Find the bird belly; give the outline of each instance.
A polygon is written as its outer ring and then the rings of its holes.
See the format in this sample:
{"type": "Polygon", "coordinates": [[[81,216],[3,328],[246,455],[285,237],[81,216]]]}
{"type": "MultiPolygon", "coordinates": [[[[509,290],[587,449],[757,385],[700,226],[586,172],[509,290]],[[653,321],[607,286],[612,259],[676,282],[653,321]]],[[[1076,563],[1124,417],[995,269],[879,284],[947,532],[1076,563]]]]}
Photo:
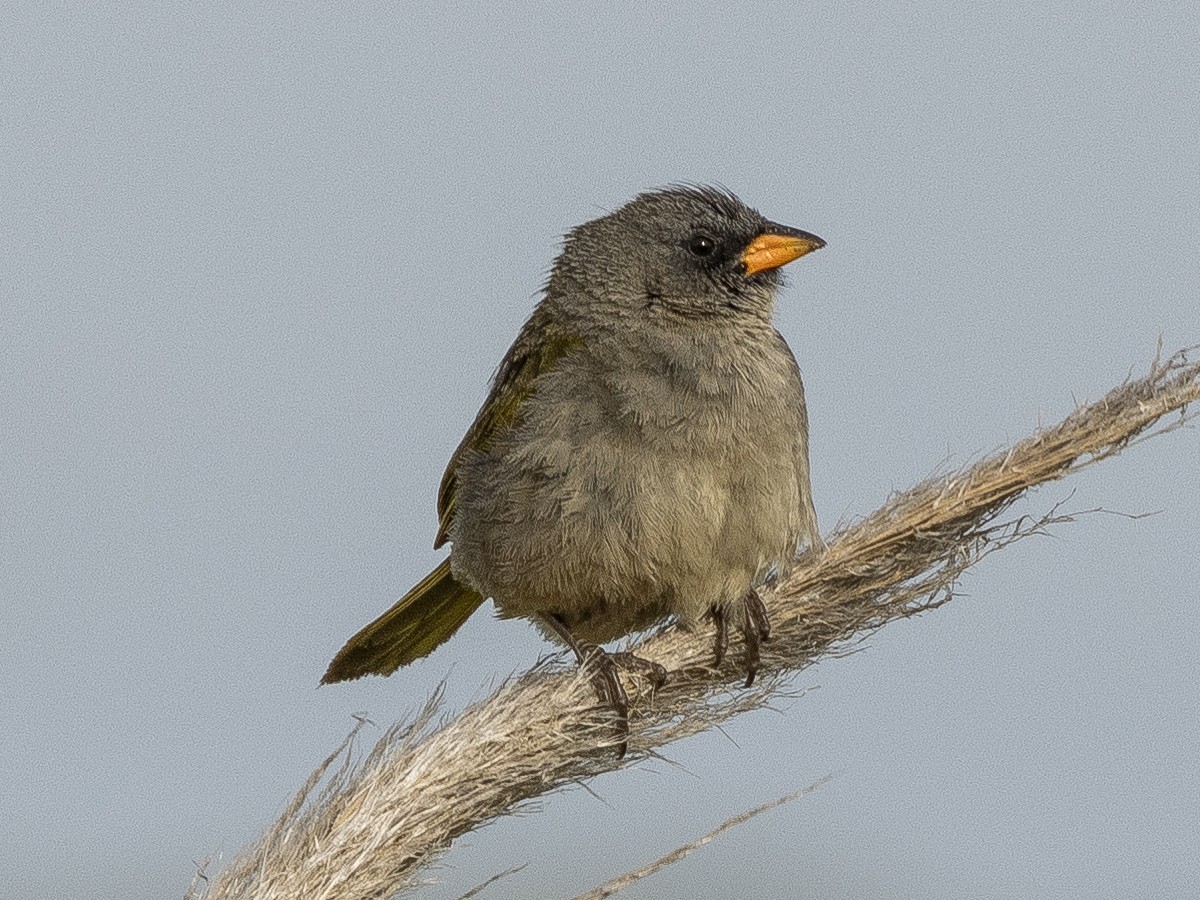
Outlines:
{"type": "Polygon", "coordinates": [[[691,625],[715,605],[724,606],[740,598],[765,571],[795,550],[798,499],[793,466],[740,465],[736,446],[689,445],[685,448],[650,446],[619,431],[607,429],[529,453],[529,446],[475,461],[460,476],[460,507],[452,537],[454,574],[494,599],[502,616],[558,616],[580,640],[603,642],[653,625],[672,613],[691,625]],[[483,484],[507,485],[503,491],[475,490],[483,484]]]}

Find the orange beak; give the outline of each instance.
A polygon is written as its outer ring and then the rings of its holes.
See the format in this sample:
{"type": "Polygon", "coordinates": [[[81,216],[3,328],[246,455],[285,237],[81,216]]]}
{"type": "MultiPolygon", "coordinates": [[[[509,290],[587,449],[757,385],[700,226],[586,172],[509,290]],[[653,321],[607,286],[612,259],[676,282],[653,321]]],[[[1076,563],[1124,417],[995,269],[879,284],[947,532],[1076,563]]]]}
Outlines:
{"type": "Polygon", "coordinates": [[[747,276],[782,266],[806,254],[825,246],[825,241],[814,235],[802,231],[789,229],[787,234],[769,233],[760,235],[749,244],[742,255],[742,260],[745,265],[747,276]]]}

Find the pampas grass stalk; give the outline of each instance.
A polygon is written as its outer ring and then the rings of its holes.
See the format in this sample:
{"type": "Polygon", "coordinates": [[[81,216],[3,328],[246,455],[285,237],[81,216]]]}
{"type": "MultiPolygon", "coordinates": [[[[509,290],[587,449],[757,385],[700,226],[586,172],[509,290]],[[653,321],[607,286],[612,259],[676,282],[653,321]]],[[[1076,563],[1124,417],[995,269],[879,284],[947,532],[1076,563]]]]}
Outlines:
{"type": "Polygon", "coordinates": [[[679,847],[647,865],[621,875],[598,887],[576,896],[572,900],[602,900],[684,858],[730,829],[745,823],[756,816],[802,797],[807,796],[829,781],[833,776],[827,775],[803,789],[793,792],[727,819],[721,825],[702,836],[679,847]]]}
{"type": "Polygon", "coordinates": [[[932,478],[894,495],[874,513],[835,532],[824,555],[806,557],[764,596],[773,628],[756,685],[743,689],[738,646],[731,646],[725,665],[712,669],[712,635],[666,627],[634,644],[636,654],[663,664],[673,676],[658,690],[630,674],[629,755],[618,761],[611,713],[599,704],[587,674],[564,662],[561,654],[502,684],[493,694],[446,721],[436,721],[441,695],[437,691],[413,720],[390,728],[357,765],[344,744],[318,768],[273,827],[211,880],[199,875],[187,897],[197,900],[381,899],[420,885],[422,868],[449,848],[455,838],[543,794],[655,755],[657,748],[764,705],[788,689],[788,678],[823,655],[837,652],[890,621],[919,614],[950,600],[961,573],[988,554],[1071,518],[1053,511],[1040,518],[1001,519],[1014,500],[1030,489],[1120,452],[1136,440],[1177,428],[1188,419],[1187,405],[1200,399],[1200,364],[1190,359],[1191,347],[1162,361],[1160,352],[1147,375],[1119,386],[1097,402],[1077,409],[1060,422],[956,473],[932,478]]]}

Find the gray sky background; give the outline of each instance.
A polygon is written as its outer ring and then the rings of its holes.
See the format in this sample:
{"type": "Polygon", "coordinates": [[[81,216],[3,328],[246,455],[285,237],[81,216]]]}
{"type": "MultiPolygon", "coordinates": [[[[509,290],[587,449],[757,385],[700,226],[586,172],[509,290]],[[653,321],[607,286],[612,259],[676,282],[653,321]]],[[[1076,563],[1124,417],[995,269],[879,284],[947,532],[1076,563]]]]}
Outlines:
{"type": "MultiPolygon", "coordinates": [[[[777,318],[808,380],[816,503],[825,529],[873,510],[893,489],[1006,444],[1148,367],[1160,334],[1168,350],[1200,341],[1200,14],[1195,3],[597,4],[586,12],[501,4],[7,3],[0,19],[0,898],[177,898],[203,857],[236,852],[265,828],[362,711],[383,727],[414,709],[444,677],[453,710],[547,650],[531,626],[478,616],[444,649],[392,678],[316,689],[330,655],[434,565],[435,486],[502,353],[529,310],[564,230],[649,188],[680,180],[722,182],[769,217],[819,233],[830,246],[793,266],[777,318]]],[[[669,748],[679,767],[648,763],[571,791],[459,841],[421,897],[450,898],[514,863],[529,867],[487,890],[486,898],[569,895],[650,860],[738,812],[835,772],[816,794],[757,819],[626,894],[630,897],[1193,897],[1200,875],[1200,560],[1200,433],[1190,427],[1039,492],[1016,513],[1099,507],[1152,518],[1095,515],[987,559],[946,609],[886,628],[851,658],[826,661],[798,677],[803,698],[669,748]]]]}

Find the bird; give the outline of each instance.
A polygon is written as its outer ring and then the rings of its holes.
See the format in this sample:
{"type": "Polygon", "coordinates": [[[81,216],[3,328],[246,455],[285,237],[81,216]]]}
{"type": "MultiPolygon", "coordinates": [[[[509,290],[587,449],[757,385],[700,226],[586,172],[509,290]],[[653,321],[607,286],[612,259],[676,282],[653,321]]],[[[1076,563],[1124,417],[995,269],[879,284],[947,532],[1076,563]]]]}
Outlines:
{"type": "Polygon", "coordinates": [[[771,626],[759,591],[768,576],[788,568],[802,546],[824,550],[812,496],[804,388],[796,358],[772,321],[783,265],[826,245],[817,235],[768,220],[723,187],[674,185],[641,193],[621,207],[568,231],[536,306],[496,369],[485,401],[449,460],[437,496],[438,525],[433,547],[451,546],[450,555],[388,610],[349,639],[328,665],[322,684],[392,672],[430,653],[453,635],[488,597],[501,616],[531,619],[549,639],[571,648],[580,664],[595,660],[597,691],[627,729],[628,700],[615,670],[641,666],[659,685],[667,677],[662,667],[634,656],[605,652],[600,645],[674,617],[686,629],[713,622],[713,665],[722,664],[733,622],[743,634],[745,684],[752,685],[771,626]]]}

